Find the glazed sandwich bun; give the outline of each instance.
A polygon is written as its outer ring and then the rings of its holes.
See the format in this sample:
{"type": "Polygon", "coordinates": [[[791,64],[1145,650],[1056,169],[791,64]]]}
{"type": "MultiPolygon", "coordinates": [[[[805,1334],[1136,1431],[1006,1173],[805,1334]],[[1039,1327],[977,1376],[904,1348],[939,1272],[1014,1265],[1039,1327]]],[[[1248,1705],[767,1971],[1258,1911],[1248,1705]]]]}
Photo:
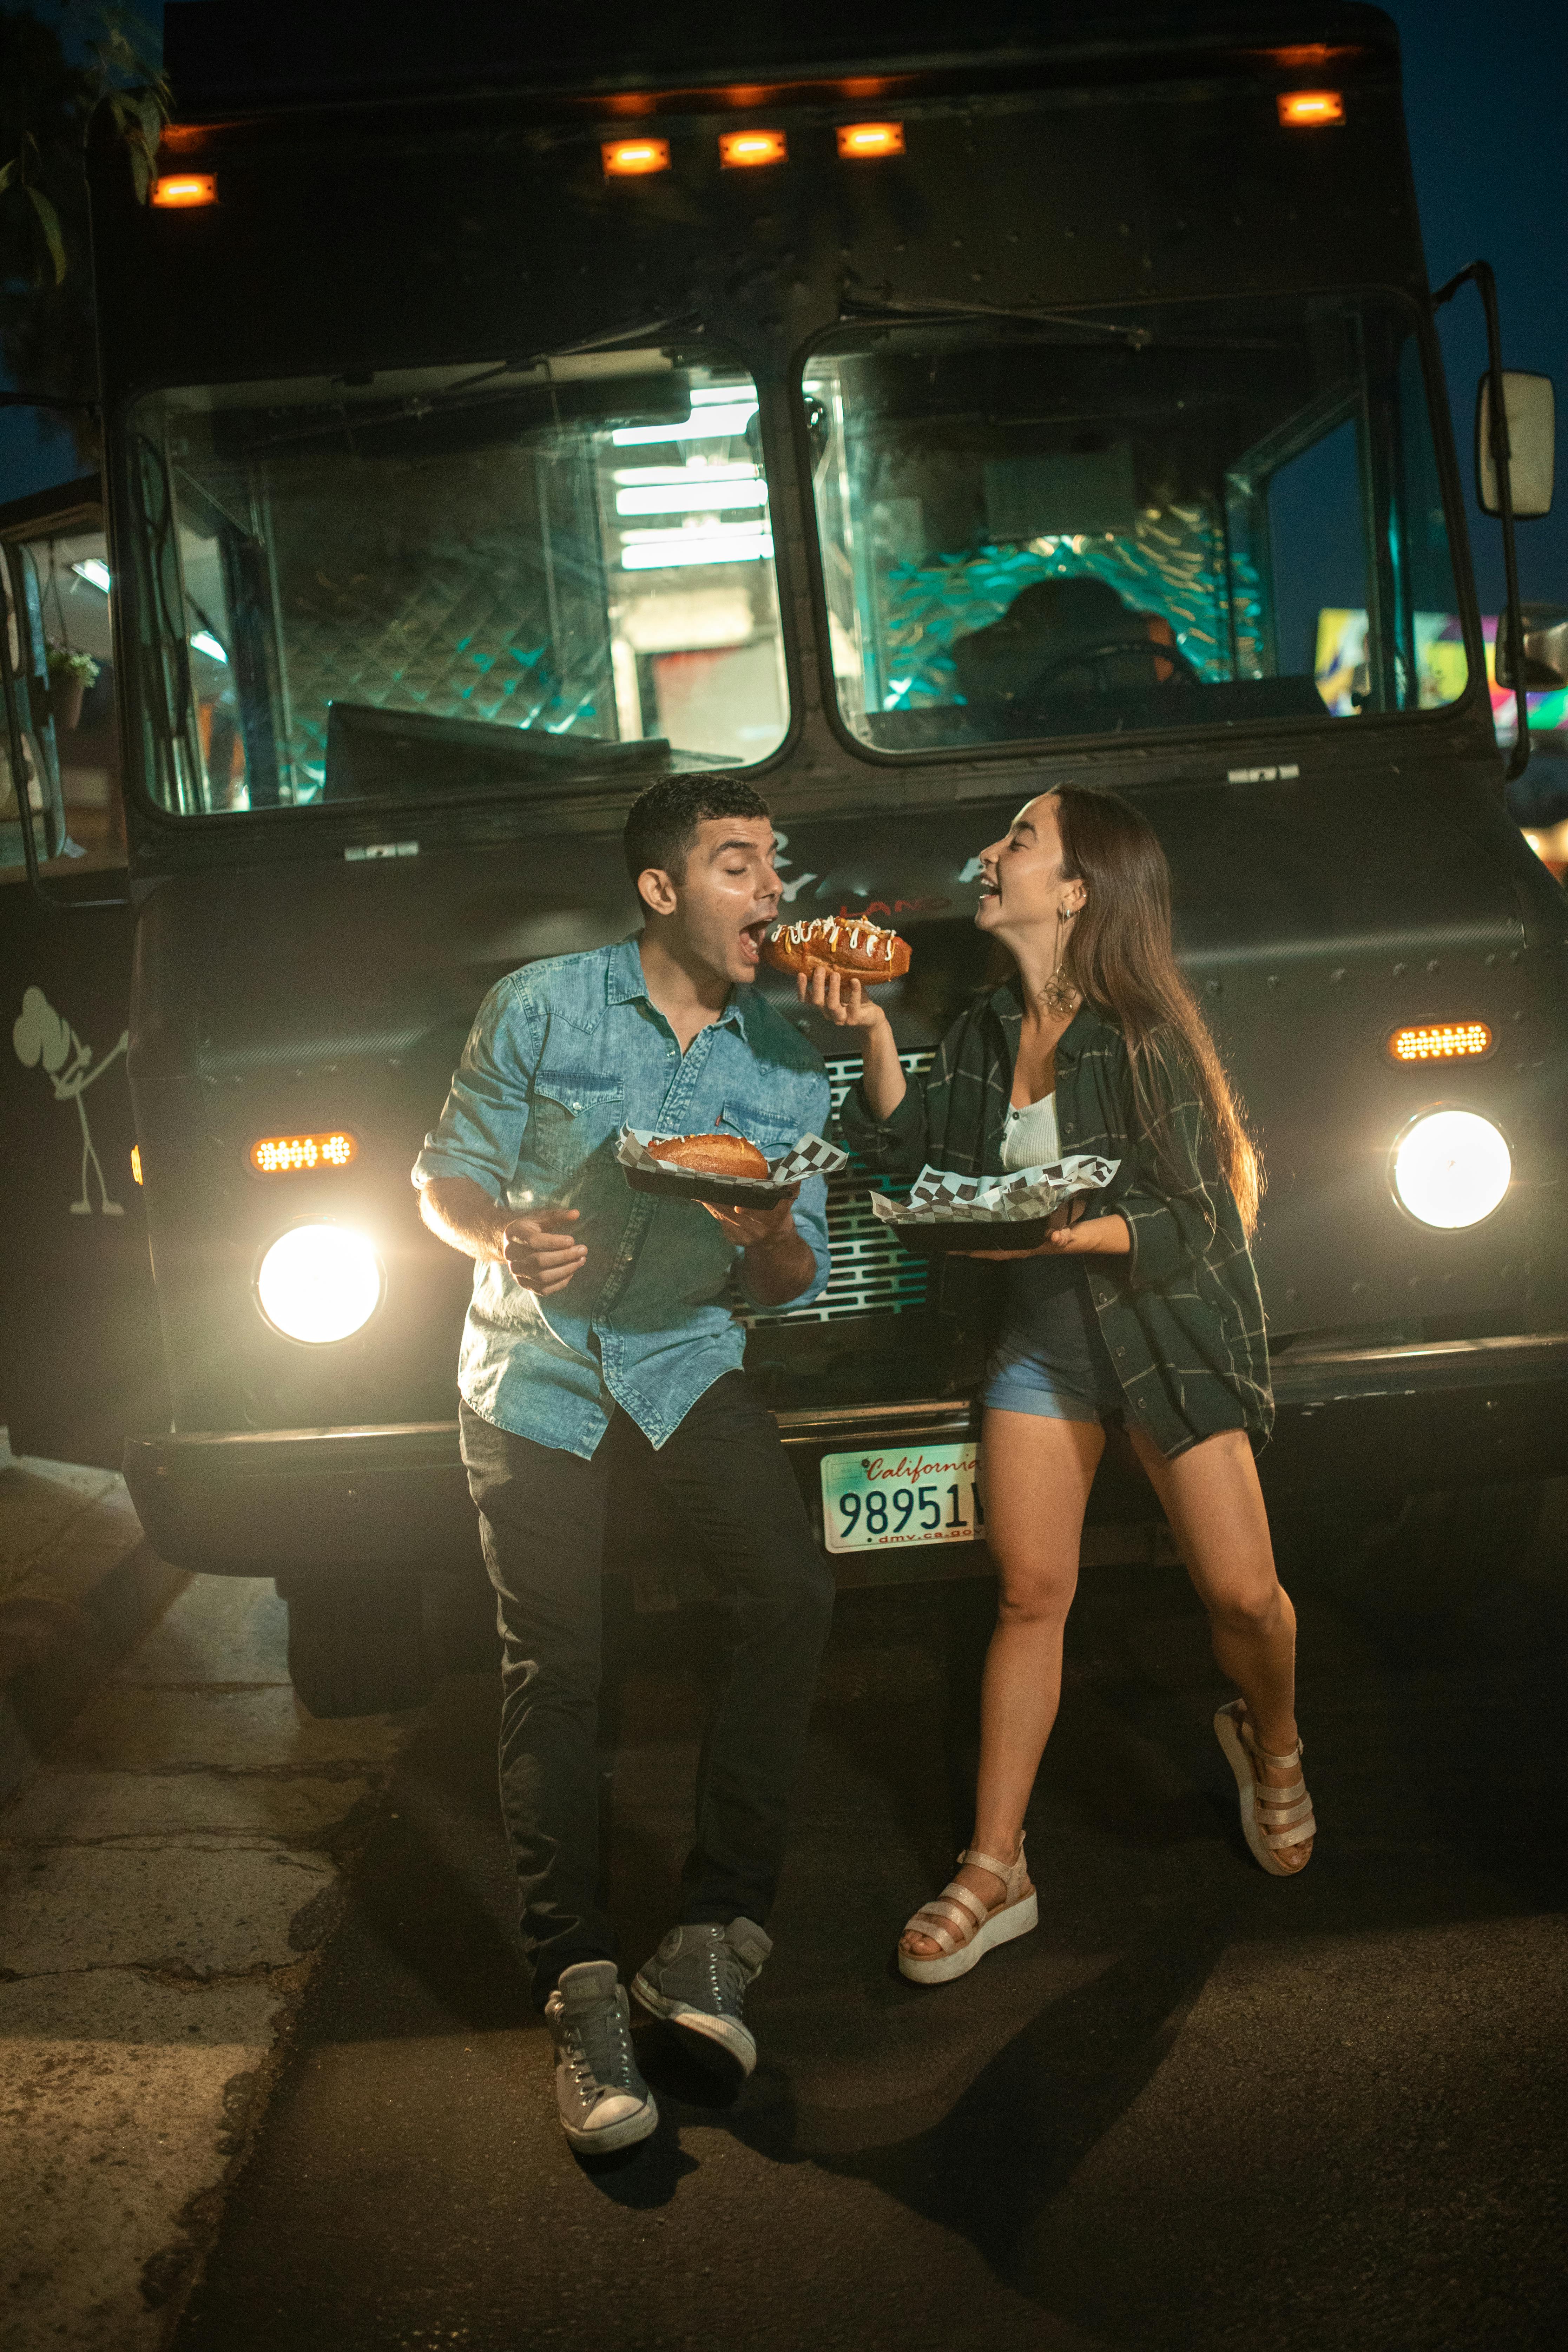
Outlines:
{"type": "Polygon", "coordinates": [[[792,973],[808,972],[820,966],[858,979],[871,987],[903,977],[910,968],[910,950],[907,940],[865,918],[826,917],[773,925],[763,943],[763,958],[772,968],[792,973]]]}
{"type": "Polygon", "coordinates": [[[731,1133],[719,1132],[667,1139],[655,1138],[647,1147],[650,1156],[669,1166],[706,1175],[729,1178],[742,1177],[766,1181],[770,1164],[761,1150],[743,1138],[731,1133]]]}

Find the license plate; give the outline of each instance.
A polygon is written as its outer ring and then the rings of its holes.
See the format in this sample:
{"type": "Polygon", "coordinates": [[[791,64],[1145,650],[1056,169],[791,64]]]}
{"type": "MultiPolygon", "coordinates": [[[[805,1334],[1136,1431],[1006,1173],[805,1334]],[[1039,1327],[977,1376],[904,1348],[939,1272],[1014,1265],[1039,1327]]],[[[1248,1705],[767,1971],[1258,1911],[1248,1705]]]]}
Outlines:
{"type": "Polygon", "coordinates": [[[976,1482],[977,1444],[968,1444],[827,1455],[820,1464],[826,1549],[835,1555],[892,1547],[973,1540],[984,1526],[976,1482]]]}

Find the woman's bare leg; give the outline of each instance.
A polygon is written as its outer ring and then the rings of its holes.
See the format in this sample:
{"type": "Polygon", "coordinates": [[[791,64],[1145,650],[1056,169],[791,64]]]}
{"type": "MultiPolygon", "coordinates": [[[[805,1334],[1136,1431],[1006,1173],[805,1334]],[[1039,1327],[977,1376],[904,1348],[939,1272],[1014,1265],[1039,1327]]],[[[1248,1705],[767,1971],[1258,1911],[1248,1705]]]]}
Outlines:
{"type": "MultiPolygon", "coordinates": [[[[1295,1713],[1295,1612],[1278,1579],[1266,1510],[1248,1440],[1242,1432],[1220,1433],[1168,1462],[1141,1430],[1131,1430],[1131,1443],[1165,1512],[1184,1562],[1209,1616],[1215,1660],[1241,1694],[1258,1747],[1280,1754],[1290,1752],[1298,1738],[1295,1713]]],[[[1266,1784],[1283,1787],[1297,1776],[1298,1766],[1256,1768],[1266,1784]]],[[[1292,1869],[1302,1867],[1312,1851],[1309,1841],[1280,1852],[1278,1859],[1292,1869]]]]}
{"type": "MultiPolygon", "coordinates": [[[[1098,1423],[1064,1422],[1032,1414],[987,1409],[983,1424],[981,1462],[986,1540],[999,1573],[998,1616],[984,1665],[974,1848],[1010,1862],[1016,1858],[1026,1805],[1059,1702],[1064,1625],[1076,1589],[1084,1511],[1105,1440],[1098,1423]]],[[[967,1864],[956,1874],[990,1906],[1000,1901],[1004,1888],[995,1874],[967,1864]]],[[[912,1932],[902,1945],[915,1958],[936,1957],[940,1948],[930,1937],[912,1932]]]]}

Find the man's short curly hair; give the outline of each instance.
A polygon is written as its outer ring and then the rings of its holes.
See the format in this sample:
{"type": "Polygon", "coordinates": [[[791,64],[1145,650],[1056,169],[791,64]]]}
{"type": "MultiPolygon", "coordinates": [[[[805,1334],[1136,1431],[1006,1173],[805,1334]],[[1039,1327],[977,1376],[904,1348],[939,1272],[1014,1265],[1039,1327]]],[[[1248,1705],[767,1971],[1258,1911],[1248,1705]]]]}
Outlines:
{"type": "Polygon", "coordinates": [[[628,874],[635,887],[640,873],[651,867],[664,872],[678,885],[684,881],[688,857],[703,820],[730,817],[771,821],[771,811],[763,797],[748,783],[719,772],[666,776],[646,789],[634,803],[625,825],[624,846],[628,874]]]}

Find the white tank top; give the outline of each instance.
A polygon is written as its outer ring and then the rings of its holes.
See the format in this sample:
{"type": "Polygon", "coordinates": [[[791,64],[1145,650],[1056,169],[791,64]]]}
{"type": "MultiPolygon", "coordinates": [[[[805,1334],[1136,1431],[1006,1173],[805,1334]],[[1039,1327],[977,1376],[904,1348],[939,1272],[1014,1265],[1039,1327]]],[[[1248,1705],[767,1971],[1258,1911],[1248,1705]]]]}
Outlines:
{"type": "Polygon", "coordinates": [[[1002,1143],[1002,1162],[1005,1171],[1053,1164],[1061,1158],[1054,1093],[1022,1108],[1009,1107],[1002,1143]]]}

